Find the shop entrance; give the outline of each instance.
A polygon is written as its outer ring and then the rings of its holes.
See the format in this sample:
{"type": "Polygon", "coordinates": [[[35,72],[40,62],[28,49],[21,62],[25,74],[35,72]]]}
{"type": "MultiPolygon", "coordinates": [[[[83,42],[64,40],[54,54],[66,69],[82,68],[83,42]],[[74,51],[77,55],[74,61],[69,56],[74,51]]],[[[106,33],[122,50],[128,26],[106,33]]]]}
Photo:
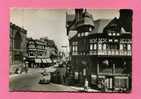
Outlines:
{"type": "Polygon", "coordinates": [[[106,76],[105,79],[105,88],[109,90],[113,90],[113,86],[114,88],[113,84],[114,83],[113,79],[114,81],[113,76],[106,76]]]}

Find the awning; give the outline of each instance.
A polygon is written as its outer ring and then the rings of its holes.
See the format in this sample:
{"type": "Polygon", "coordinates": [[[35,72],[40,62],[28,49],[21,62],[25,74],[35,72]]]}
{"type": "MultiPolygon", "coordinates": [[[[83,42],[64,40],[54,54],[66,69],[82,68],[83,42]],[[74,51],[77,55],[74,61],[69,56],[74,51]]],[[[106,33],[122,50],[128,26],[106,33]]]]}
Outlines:
{"type": "Polygon", "coordinates": [[[55,72],[57,69],[53,67],[47,67],[49,68],[45,68],[46,72],[55,72]]]}
{"type": "Polygon", "coordinates": [[[41,59],[35,59],[35,63],[41,63],[41,59]]]}
{"type": "Polygon", "coordinates": [[[46,59],[47,63],[52,63],[51,59],[46,59]]]}
{"type": "Polygon", "coordinates": [[[57,62],[57,60],[52,61],[55,62],[57,62]]]}
{"type": "Polygon", "coordinates": [[[42,59],[43,64],[44,63],[47,63],[46,59],[42,59]]]}

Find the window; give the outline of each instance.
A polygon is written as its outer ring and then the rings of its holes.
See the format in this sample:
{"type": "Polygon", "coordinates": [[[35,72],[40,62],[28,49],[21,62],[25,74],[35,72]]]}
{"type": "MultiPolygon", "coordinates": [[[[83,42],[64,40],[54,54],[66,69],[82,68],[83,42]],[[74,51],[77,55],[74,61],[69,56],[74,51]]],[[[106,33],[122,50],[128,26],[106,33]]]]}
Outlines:
{"type": "Polygon", "coordinates": [[[120,50],[123,50],[123,44],[120,44],[120,50]]]}
{"type": "Polygon", "coordinates": [[[92,31],[92,27],[91,28],[90,26],[89,31],[92,31]]]}
{"type": "Polygon", "coordinates": [[[102,44],[99,44],[98,47],[99,50],[103,49],[102,48],[102,44]]]}
{"type": "Polygon", "coordinates": [[[72,50],[73,52],[77,52],[78,50],[78,42],[73,42],[72,45],[72,50]]]}
{"type": "Polygon", "coordinates": [[[88,36],[89,33],[87,32],[85,32],[85,36],[88,36]]]}
{"type": "Polygon", "coordinates": [[[98,49],[97,48],[97,45],[95,43],[94,45],[94,50],[98,49]]]}
{"type": "Polygon", "coordinates": [[[103,50],[106,50],[106,44],[103,44],[103,50]]]}
{"type": "Polygon", "coordinates": [[[115,36],[115,33],[113,33],[113,36],[115,36]]]}
{"type": "Polygon", "coordinates": [[[118,39],[115,39],[114,42],[118,42],[118,39]]]}
{"type": "Polygon", "coordinates": [[[131,45],[129,43],[127,49],[130,50],[131,50],[131,45]]]}
{"type": "Polygon", "coordinates": [[[90,50],[93,50],[93,44],[90,44],[90,50]]]}
{"type": "Polygon", "coordinates": [[[80,37],[80,33],[78,33],[78,37],[80,37]]]}
{"type": "Polygon", "coordinates": [[[113,34],[109,33],[107,34],[110,36],[113,34]]]}

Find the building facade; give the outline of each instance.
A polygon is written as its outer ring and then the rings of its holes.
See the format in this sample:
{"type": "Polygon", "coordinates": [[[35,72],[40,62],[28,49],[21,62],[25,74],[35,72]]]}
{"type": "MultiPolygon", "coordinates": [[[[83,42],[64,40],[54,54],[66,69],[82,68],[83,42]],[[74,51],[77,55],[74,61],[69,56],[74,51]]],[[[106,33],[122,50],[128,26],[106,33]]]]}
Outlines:
{"type": "Polygon", "coordinates": [[[10,23],[10,64],[12,65],[21,63],[26,55],[26,40],[27,30],[23,29],[23,28],[16,25],[12,23],[10,23]]]}
{"type": "Polygon", "coordinates": [[[36,39],[28,38],[27,43],[28,41],[27,46],[27,53],[28,57],[27,55],[26,59],[28,62],[30,67],[47,67],[51,62],[52,64],[52,61],[50,57],[52,54],[52,53],[56,55],[57,53],[56,54],[57,50],[56,52],[57,49],[53,47],[56,45],[52,45],[56,43],[52,43],[48,41],[50,40],[44,38],[38,39],[36,39]]]}
{"type": "Polygon", "coordinates": [[[120,16],[119,18],[115,18],[111,20],[104,19],[94,20],[93,19],[92,15],[87,12],[87,10],[81,9],[76,9],[73,18],[69,19],[69,15],[67,15],[67,26],[66,24],[67,32],[68,37],[69,35],[70,50],[70,54],[71,60],[72,70],[74,74],[74,78],[76,79],[76,82],[83,86],[86,79],[89,83],[89,86],[94,88],[103,89],[114,91],[118,91],[122,90],[129,91],[131,90],[131,75],[132,69],[131,71],[132,61],[131,53],[132,47],[132,24],[131,26],[132,18],[132,11],[130,10],[120,10],[120,16]]]}

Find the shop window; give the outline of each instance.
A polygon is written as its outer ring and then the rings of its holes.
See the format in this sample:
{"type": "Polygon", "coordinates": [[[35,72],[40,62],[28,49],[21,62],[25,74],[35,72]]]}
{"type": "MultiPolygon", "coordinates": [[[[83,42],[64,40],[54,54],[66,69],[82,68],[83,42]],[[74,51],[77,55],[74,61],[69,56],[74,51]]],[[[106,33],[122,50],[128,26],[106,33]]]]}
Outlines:
{"type": "Polygon", "coordinates": [[[78,74],[79,76],[78,72],[76,72],[74,73],[75,77],[76,81],[78,78],[78,74]]]}
{"type": "Polygon", "coordinates": [[[73,52],[77,52],[78,51],[78,47],[75,45],[76,46],[72,46],[72,50],[73,52]]]}
{"type": "Polygon", "coordinates": [[[115,88],[119,89],[123,89],[124,87],[124,89],[128,88],[128,84],[127,84],[128,82],[128,78],[122,77],[124,78],[120,77],[116,77],[118,78],[115,78],[115,88]]]}
{"type": "Polygon", "coordinates": [[[35,56],[34,55],[31,51],[29,55],[31,56],[35,56]]]}
{"type": "Polygon", "coordinates": [[[109,39],[109,42],[112,42],[112,39],[109,39]]]}
{"type": "Polygon", "coordinates": [[[127,50],[127,44],[123,44],[123,50],[127,50]]]}
{"type": "Polygon", "coordinates": [[[82,37],[86,35],[82,32],[81,35],[82,37]]]}
{"type": "Polygon", "coordinates": [[[75,51],[77,52],[78,51],[78,47],[76,45],[75,47],[75,51]]]}
{"type": "Polygon", "coordinates": [[[118,39],[115,39],[114,42],[118,42],[118,39]]]}

